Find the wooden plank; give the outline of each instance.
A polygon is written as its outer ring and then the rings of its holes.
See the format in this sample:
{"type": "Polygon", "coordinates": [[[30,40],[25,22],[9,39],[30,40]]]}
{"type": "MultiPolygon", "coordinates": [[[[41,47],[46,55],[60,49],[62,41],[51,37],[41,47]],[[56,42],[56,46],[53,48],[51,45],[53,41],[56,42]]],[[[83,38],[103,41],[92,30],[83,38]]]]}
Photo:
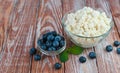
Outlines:
{"type": "Polygon", "coordinates": [[[116,25],[115,25],[117,30],[116,30],[118,33],[120,37],[120,15],[119,17],[113,16],[113,20],[114,19],[116,25]]]}
{"type": "Polygon", "coordinates": [[[117,28],[117,30],[120,36],[120,29],[119,31],[120,27],[120,1],[118,0],[114,0],[116,1],[109,0],[110,2],[109,1],[111,9],[111,10],[113,17],[114,20],[116,25],[115,25],[117,28]]]}
{"type": "MultiPolygon", "coordinates": [[[[31,47],[35,45],[36,47],[36,43],[34,43],[34,39],[35,37],[35,42],[41,33],[47,30],[55,30],[58,32],[62,34],[61,20],[63,12],[63,14],[72,9],[76,10],[84,6],[84,2],[77,0],[72,1],[66,0],[62,0],[63,10],[62,12],[61,0],[41,0],[40,2],[37,0],[32,1],[32,0],[27,1],[23,0],[13,0],[15,1],[10,0],[6,0],[2,1],[2,0],[0,2],[0,48],[1,48],[5,49],[1,51],[0,60],[0,73],[30,73],[31,65],[31,58],[28,53],[28,52],[30,48],[31,47]],[[37,13],[37,9],[40,4],[39,14],[39,18],[37,22],[37,26],[36,27],[37,13]]],[[[64,64],[61,65],[63,65],[62,69],[58,71],[54,70],[53,66],[55,62],[59,62],[57,57],[49,57],[43,56],[42,61],[38,62],[32,61],[32,73],[65,73],[98,73],[99,70],[99,73],[118,73],[120,72],[119,68],[120,66],[119,59],[120,61],[119,55],[116,54],[116,50],[115,46],[114,49],[115,50],[110,53],[106,53],[105,49],[104,51],[106,45],[109,44],[113,44],[114,39],[115,40],[120,40],[119,36],[118,36],[120,20],[119,13],[119,1],[117,0],[114,1],[110,0],[110,3],[113,16],[117,29],[115,26],[111,33],[107,38],[107,39],[95,47],[95,51],[97,54],[97,61],[95,60],[90,60],[87,58],[87,62],[84,64],[80,64],[78,60],[80,56],[73,56],[73,55],[69,57],[69,61],[65,63],[65,71],[64,68],[64,64]],[[98,72],[97,69],[97,65],[98,67],[98,72]]],[[[108,8],[104,10],[110,9],[105,6],[107,2],[106,0],[104,1],[105,0],[97,1],[99,0],[94,1],[92,0],[93,1],[88,1],[89,5],[87,6],[108,8]],[[95,5],[94,4],[95,1],[95,5]]],[[[94,51],[94,49],[87,49],[81,54],[87,57],[87,55],[90,51],[94,51]]],[[[72,45],[68,38],[69,45],[68,43],[68,46],[72,45]]]]}
{"type": "MultiPolygon", "coordinates": [[[[40,36],[41,36],[43,32],[49,31],[53,31],[54,30],[61,34],[62,34],[61,17],[62,19],[62,7],[61,0],[40,0],[39,4],[40,2],[39,15],[37,24],[36,35],[36,42],[37,40],[40,36]]],[[[54,65],[57,61],[58,63],[59,61],[58,57],[54,56],[56,57],[49,57],[42,54],[42,60],[38,62],[35,62],[33,59],[32,66],[32,73],[64,73],[64,63],[62,63],[62,69],[58,70],[56,70],[54,69],[54,65]]],[[[36,46],[37,48],[37,43],[36,46]]]]}
{"type": "MultiPolygon", "coordinates": [[[[119,68],[120,66],[119,59],[120,61],[119,55],[117,55],[116,51],[116,47],[112,47],[114,48],[112,52],[108,53],[107,51],[106,53],[105,47],[110,44],[113,45],[113,42],[116,40],[120,41],[120,39],[118,35],[118,33],[116,27],[114,27],[112,31],[107,38],[95,47],[95,50],[97,54],[97,61],[98,69],[99,73],[119,73],[120,72],[119,68]]],[[[98,8],[101,8],[107,12],[110,13],[109,3],[108,0],[96,0],[96,5],[97,3],[98,8]]]]}
{"type": "Polygon", "coordinates": [[[120,0],[114,0],[116,1],[110,0],[109,1],[112,13],[112,15],[117,17],[120,16],[120,0]]]}
{"type": "MultiPolygon", "coordinates": [[[[94,51],[94,49],[92,49],[88,48],[90,49],[85,49],[83,53],[82,54],[78,56],[72,55],[69,56],[69,62],[68,60],[65,64],[65,73],[98,73],[97,69],[96,60],[97,59],[91,60],[89,60],[88,56],[89,52],[94,51]],[[83,64],[82,65],[79,61],[79,57],[81,56],[85,56],[87,58],[87,62],[83,64]]],[[[84,7],[86,3],[86,1],[84,0],[62,0],[63,6],[63,15],[68,12],[72,10],[77,10],[84,7]]],[[[71,47],[72,43],[67,43],[69,47],[70,45],[71,47]]],[[[68,42],[70,42],[69,40],[68,42]]]]}
{"type": "Polygon", "coordinates": [[[7,36],[7,30],[8,28],[7,27],[9,23],[9,19],[10,11],[12,10],[13,6],[12,5],[13,1],[9,0],[3,0],[5,1],[0,1],[0,53],[2,51],[4,46],[2,45],[5,43],[7,36]]]}
{"type": "MultiPolygon", "coordinates": [[[[10,12],[10,15],[9,15],[7,14],[9,18],[9,19],[6,18],[6,19],[5,23],[8,20],[9,22],[9,26],[6,28],[9,28],[8,33],[9,31],[8,37],[6,41],[4,49],[1,53],[3,54],[1,54],[0,67],[0,73],[30,73],[31,69],[31,56],[29,54],[29,49],[34,46],[34,42],[35,34],[36,25],[38,10],[37,12],[38,4],[38,0],[28,0],[30,1],[24,0],[14,0],[12,4],[13,8],[10,12]]],[[[9,13],[9,10],[7,11],[6,10],[6,14],[7,12],[9,13]]],[[[13,0],[8,0],[11,1],[13,0]]],[[[8,6],[9,8],[9,5],[8,6]]]]}

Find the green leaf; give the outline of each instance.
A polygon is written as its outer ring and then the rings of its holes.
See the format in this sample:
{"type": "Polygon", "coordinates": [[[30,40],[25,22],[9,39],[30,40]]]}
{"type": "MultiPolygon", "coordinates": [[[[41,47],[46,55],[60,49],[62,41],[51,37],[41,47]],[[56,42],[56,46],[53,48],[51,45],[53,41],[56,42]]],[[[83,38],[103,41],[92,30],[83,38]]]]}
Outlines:
{"type": "Polygon", "coordinates": [[[65,51],[60,54],[59,57],[60,61],[62,62],[66,62],[68,59],[68,53],[66,49],[65,51]]]}
{"type": "Polygon", "coordinates": [[[75,46],[75,45],[67,49],[59,55],[59,58],[61,62],[65,62],[69,59],[68,56],[70,54],[78,55],[82,53],[83,52],[83,48],[79,47],[80,46],[75,46]]]}
{"type": "Polygon", "coordinates": [[[80,54],[83,52],[83,48],[82,48],[78,46],[74,46],[76,45],[73,46],[69,48],[67,49],[69,50],[67,50],[69,54],[79,55],[80,54]]]}

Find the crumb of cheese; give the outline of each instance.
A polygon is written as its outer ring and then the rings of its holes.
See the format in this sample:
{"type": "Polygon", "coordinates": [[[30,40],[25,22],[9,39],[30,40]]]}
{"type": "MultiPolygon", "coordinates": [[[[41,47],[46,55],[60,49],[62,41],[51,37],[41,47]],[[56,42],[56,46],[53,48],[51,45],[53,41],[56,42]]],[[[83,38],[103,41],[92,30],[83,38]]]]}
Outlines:
{"type": "Polygon", "coordinates": [[[100,12],[89,7],[84,7],[83,9],[79,10],[74,13],[71,13],[67,15],[67,19],[65,23],[66,25],[66,29],[71,32],[75,34],[82,35],[80,36],[92,37],[101,35],[105,33],[110,29],[110,25],[111,19],[107,17],[108,16],[104,13],[106,12],[100,12]]]}

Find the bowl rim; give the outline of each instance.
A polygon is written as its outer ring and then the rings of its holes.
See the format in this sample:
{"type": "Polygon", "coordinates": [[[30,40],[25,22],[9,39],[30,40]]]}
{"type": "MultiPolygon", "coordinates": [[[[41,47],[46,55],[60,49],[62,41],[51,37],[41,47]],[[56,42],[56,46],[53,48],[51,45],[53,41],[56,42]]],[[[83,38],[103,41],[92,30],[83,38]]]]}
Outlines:
{"type": "MultiPolygon", "coordinates": [[[[111,19],[111,22],[110,22],[110,29],[106,32],[100,35],[97,36],[93,36],[93,37],[86,37],[86,36],[81,36],[81,35],[76,34],[69,31],[65,28],[66,24],[65,24],[65,17],[67,17],[68,14],[70,13],[73,13],[77,11],[71,10],[70,11],[64,14],[63,18],[62,18],[62,26],[66,32],[72,34],[72,35],[78,36],[78,37],[81,37],[81,38],[97,38],[109,34],[110,31],[112,30],[112,27],[114,26],[113,18],[112,18],[112,14],[110,19],[111,19]],[[71,11],[72,11],[72,12],[71,11]],[[74,12],[73,11],[74,11],[74,12]]],[[[95,8],[92,8],[96,10],[95,8]]],[[[98,12],[99,10],[97,10],[98,12]]],[[[100,9],[100,8],[99,8],[100,9]]],[[[101,11],[100,11],[101,12],[101,11]]]]}
{"type": "Polygon", "coordinates": [[[65,45],[61,48],[55,51],[51,51],[43,50],[37,43],[38,50],[42,53],[49,56],[59,55],[61,53],[66,49],[66,43],[65,41],[65,45]]]}

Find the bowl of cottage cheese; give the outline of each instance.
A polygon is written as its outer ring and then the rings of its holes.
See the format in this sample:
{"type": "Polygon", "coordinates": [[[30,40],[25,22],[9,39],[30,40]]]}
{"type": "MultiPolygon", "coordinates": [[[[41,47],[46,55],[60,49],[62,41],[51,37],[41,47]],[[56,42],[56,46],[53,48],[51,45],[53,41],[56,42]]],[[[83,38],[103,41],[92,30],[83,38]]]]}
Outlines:
{"type": "Polygon", "coordinates": [[[85,7],[79,10],[70,12],[64,15],[63,19],[62,20],[62,24],[65,31],[68,36],[69,38],[70,36],[71,41],[77,45],[82,47],[85,48],[89,48],[95,46],[100,42],[107,37],[110,32],[111,31],[114,24],[112,20],[112,17],[110,15],[103,11],[99,9],[99,10],[88,7],[85,7]]]}

